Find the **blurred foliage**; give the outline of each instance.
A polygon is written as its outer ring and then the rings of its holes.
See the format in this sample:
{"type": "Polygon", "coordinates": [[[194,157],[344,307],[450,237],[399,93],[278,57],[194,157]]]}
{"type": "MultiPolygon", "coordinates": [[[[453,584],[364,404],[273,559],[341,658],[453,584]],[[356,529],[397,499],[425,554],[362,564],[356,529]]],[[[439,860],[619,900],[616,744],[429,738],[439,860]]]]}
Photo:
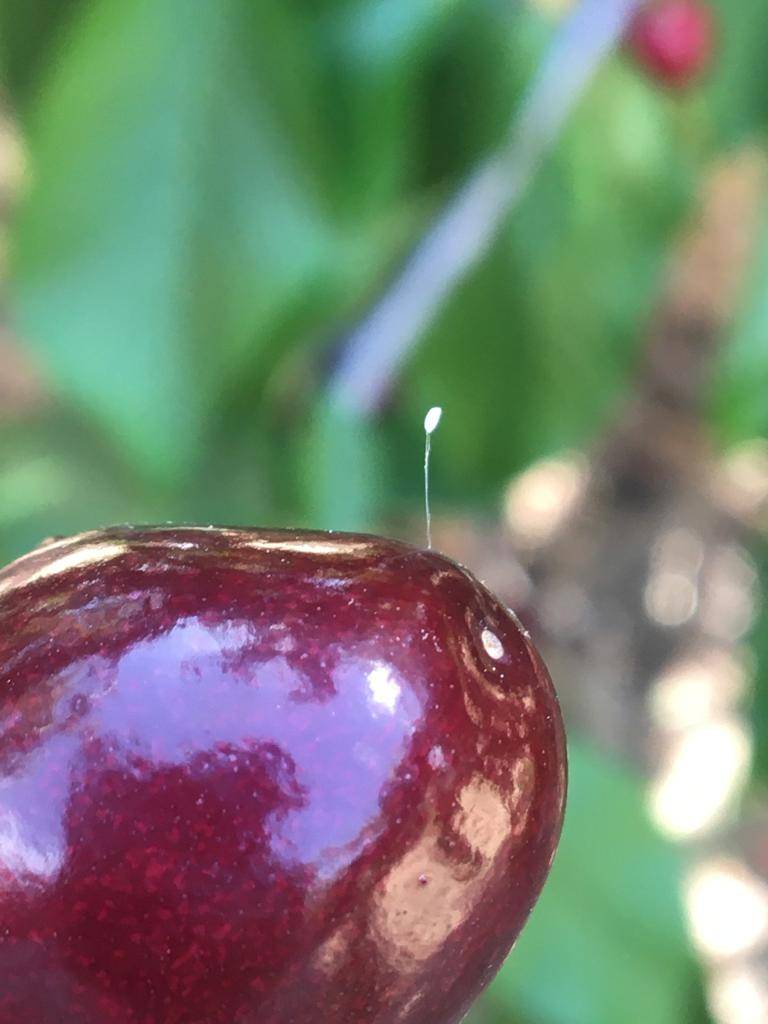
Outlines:
{"type": "MultiPolygon", "coordinates": [[[[419,495],[419,424],[425,407],[438,400],[449,410],[434,457],[435,499],[461,504],[491,501],[508,475],[537,456],[591,439],[624,394],[673,235],[693,203],[700,174],[719,150],[762,135],[767,110],[760,65],[767,29],[759,3],[719,4],[724,56],[705,85],[684,96],[666,94],[619,54],[603,69],[489,255],[452,298],[405,368],[377,421],[325,431],[324,386],[345,330],[385,286],[414,241],[470,169],[505,138],[515,107],[556,25],[534,4],[479,0],[291,0],[198,0],[193,11],[181,0],[39,0],[23,5],[3,0],[0,12],[6,86],[28,147],[32,183],[13,223],[12,294],[15,324],[39,357],[68,417],[99,439],[98,474],[118,507],[161,518],[206,519],[213,502],[199,482],[226,450],[229,472],[218,493],[230,519],[367,526],[419,495]],[[335,479],[313,469],[343,464],[335,479]],[[376,482],[364,462],[375,449],[376,482]]],[[[759,307],[743,327],[738,368],[722,375],[726,435],[764,426],[754,365],[762,356],[759,307]],[[752,387],[753,401],[733,401],[734,389],[752,387]]],[[[83,504],[78,525],[93,525],[114,516],[110,501],[83,504]]],[[[82,494],[90,479],[76,445],[68,451],[73,490],[82,494]]],[[[51,523],[62,518],[59,491],[37,496],[51,523]]],[[[63,443],[38,424],[35,459],[63,443]]],[[[21,548],[11,529],[5,547],[21,548]]]]}
{"type": "Polygon", "coordinates": [[[760,585],[759,604],[759,612],[752,626],[749,640],[758,682],[754,694],[751,716],[753,728],[754,749],[753,780],[756,786],[764,792],[768,789],[768,546],[764,538],[754,555],[760,585]]]}
{"type": "Polygon", "coordinates": [[[733,329],[733,335],[721,358],[719,387],[716,394],[715,413],[716,423],[723,441],[733,443],[759,436],[768,436],[768,290],[765,283],[768,278],[768,211],[766,211],[761,228],[761,237],[744,303],[733,329]]]}
{"type": "MultiPolygon", "coordinates": [[[[421,500],[421,420],[429,404],[447,407],[433,459],[435,502],[473,507],[493,501],[509,475],[541,455],[590,442],[626,395],[672,243],[695,203],[701,177],[716,156],[745,143],[763,145],[768,111],[764,58],[768,29],[762,0],[719,0],[720,52],[708,81],[684,96],[664,93],[620,53],[607,62],[486,258],[459,288],[409,359],[379,415],[366,422],[344,419],[327,406],[327,386],[346,332],[383,290],[432,217],[480,160],[504,142],[518,103],[557,24],[530,0],[25,0],[0,0],[0,42],[5,90],[26,144],[31,179],[12,223],[10,302],[13,321],[56,398],[33,416],[0,424],[0,556],[10,558],[48,536],[117,521],[183,520],[373,528],[421,500]]],[[[704,1019],[675,903],[676,860],[643,822],[640,788],[588,753],[576,750],[568,832],[550,886],[515,954],[474,1019],[485,1024],[625,1024],[704,1019]]],[[[714,386],[712,421],[725,441],[768,433],[768,302],[768,216],[755,274],[714,386]]]]}

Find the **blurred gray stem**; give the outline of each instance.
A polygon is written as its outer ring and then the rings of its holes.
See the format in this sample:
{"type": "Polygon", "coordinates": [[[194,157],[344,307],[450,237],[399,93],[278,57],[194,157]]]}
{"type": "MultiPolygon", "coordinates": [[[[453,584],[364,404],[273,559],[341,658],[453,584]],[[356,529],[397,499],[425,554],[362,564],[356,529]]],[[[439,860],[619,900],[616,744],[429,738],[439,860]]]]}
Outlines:
{"type": "Polygon", "coordinates": [[[615,47],[640,0],[583,0],[558,31],[524,99],[506,145],[476,171],[451,200],[413,252],[391,287],[349,335],[338,367],[330,383],[330,401],[344,412],[363,419],[375,412],[405,358],[434,319],[450,292],[488,251],[506,215],[517,202],[544,156],[557,139],[566,119],[605,57],[615,47]]]}

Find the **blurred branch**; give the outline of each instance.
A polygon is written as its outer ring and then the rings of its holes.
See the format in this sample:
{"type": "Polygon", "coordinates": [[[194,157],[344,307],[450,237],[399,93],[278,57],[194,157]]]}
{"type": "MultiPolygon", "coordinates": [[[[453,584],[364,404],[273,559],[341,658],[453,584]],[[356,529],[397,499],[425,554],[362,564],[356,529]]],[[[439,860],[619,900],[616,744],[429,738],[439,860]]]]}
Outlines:
{"type": "Polygon", "coordinates": [[[505,146],[479,168],[450,202],[417,247],[391,287],[349,337],[330,387],[330,401],[346,412],[365,418],[376,410],[404,359],[426,330],[453,289],[487,252],[508,212],[514,207],[604,58],[617,44],[639,0],[584,0],[558,32],[524,100],[505,146]]]}
{"type": "Polygon", "coordinates": [[[743,835],[750,819],[738,816],[753,753],[748,707],[752,690],[751,658],[743,646],[758,608],[757,572],[749,553],[751,535],[736,513],[745,469],[716,454],[704,418],[710,379],[753,254],[767,184],[764,156],[747,150],[714,168],[702,193],[696,220],[673,256],[670,288],[661,298],[631,396],[595,450],[583,482],[580,509],[551,543],[544,544],[527,565],[533,584],[535,614],[554,678],[580,681],[574,715],[603,746],[634,757],[649,771],[648,807],[658,828],[685,848],[687,864],[682,895],[693,945],[704,967],[708,1000],[715,1022],[729,1024],[741,1018],[730,1011],[735,980],[749,988],[754,1021],[765,1020],[768,1007],[768,929],[745,929],[744,905],[767,906],[766,879],[745,857],[743,835]],[[743,892],[741,909],[720,893],[743,892]]]}

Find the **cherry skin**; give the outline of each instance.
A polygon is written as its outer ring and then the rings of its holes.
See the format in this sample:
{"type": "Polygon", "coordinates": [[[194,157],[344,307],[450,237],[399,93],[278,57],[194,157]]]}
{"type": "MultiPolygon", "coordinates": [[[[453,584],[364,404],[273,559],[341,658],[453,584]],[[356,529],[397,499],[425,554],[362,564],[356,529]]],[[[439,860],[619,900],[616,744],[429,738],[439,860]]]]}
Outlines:
{"type": "Polygon", "coordinates": [[[714,50],[715,28],[712,10],[703,0],[658,0],[642,7],[633,20],[628,37],[628,45],[636,60],[658,81],[671,88],[683,88],[691,84],[710,65],[714,50]]]}
{"type": "Polygon", "coordinates": [[[500,965],[532,908],[550,867],[561,827],[566,783],[565,744],[558,704],[546,671],[518,620],[466,571],[441,555],[380,538],[348,534],[165,527],[111,529],[45,545],[0,572],[0,1024],[449,1024],[458,1020],[500,965]]]}

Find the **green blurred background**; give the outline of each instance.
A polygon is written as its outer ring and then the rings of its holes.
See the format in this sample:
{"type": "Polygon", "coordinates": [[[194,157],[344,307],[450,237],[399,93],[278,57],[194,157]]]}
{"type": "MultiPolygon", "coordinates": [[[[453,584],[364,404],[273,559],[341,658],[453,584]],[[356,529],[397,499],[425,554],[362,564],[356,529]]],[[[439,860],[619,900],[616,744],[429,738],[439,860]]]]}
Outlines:
{"type": "Polygon", "coordinates": [[[768,585],[768,453],[768,17],[762,0],[717,0],[717,44],[709,73],[685,91],[669,91],[617,47],[599,67],[482,257],[450,291],[426,330],[415,332],[375,405],[351,410],[333,401],[334,383],[364,319],[462,183],[509,139],[518,110],[550,46],[570,31],[563,0],[0,0],[3,87],[0,157],[4,316],[0,344],[0,555],[5,562],[50,536],[118,522],[180,521],[370,529],[422,538],[422,421],[433,403],[446,409],[432,457],[436,543],[474,568],[522,612],[546,651],[571,724],[572,790],[565,837],[550,884],[514,954],[473,1015],[473,1024],[752,1024],[768,1020],[768,667],[763,592],[768,585]]]}

